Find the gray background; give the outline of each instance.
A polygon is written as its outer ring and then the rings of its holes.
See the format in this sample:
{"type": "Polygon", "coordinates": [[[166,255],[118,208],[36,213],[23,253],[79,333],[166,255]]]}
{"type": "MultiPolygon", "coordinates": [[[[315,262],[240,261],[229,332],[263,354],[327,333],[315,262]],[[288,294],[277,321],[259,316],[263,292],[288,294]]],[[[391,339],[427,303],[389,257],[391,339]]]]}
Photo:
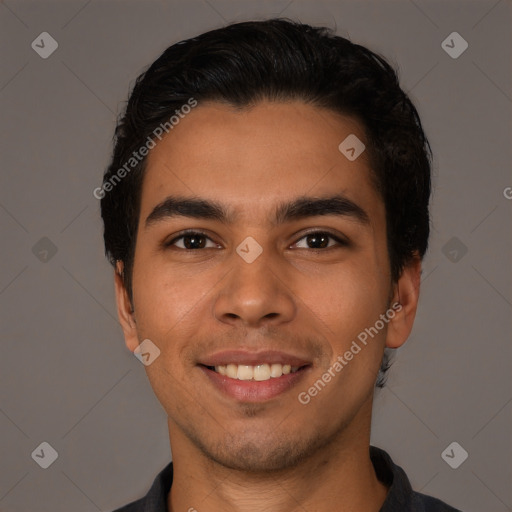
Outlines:
{"type": "Polygon", "coordinates": [[[170,459],[166,415],[153,394],[141,363],[125,347],[115,310],[111,269],[104,258],[98,202],[92,194],[108,161],[115,122],[135,77],[171,43],[234,21],[280,15],[310,23],[337,27],[337,32],[386,56],[399,67],[402,85],[416,103],[435,154],[432,240],[425,262],[419,313],[412,336],[398,354],[385,389],[377,392],[371,443],[384,448],[406,470],[415,489],[438,497],[467,512],[499,512],[512,510],[511,258],[511,202],[503,193],[511,184],[511,1],[300,1],[76,1],[9,1],[0,2],[0,36],[2,59],[0,78],[1,138],[0,224],[2,245],[0,275],[1,348],[0,373],[0,511],[107,511],[144,495],[157,473],[170,459]],[[60,44],[50,58],[42,59],[30,45],[45,30],[60,44]],[[453,60],[440,45],[455,30],[470,44],[461,56],[453,60]],[[455,440],[470,454],[458,469],[452,469],[440,455],[455,440]],[[42,469],[30,455],[45,440],[59,453],[49,469],[42,469]]]}

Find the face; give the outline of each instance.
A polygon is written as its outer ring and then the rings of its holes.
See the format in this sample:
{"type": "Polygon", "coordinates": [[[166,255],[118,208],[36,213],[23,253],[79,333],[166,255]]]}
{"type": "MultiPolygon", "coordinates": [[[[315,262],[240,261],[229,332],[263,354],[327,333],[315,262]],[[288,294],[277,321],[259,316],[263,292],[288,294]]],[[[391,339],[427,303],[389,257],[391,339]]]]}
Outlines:
{"type": "Polygon", "coordinates": [[[187,449],[227,467],[255,471],[285,469],[346,436],[368,435],[373,389],[385,345],[397,346],[404,341],[413,322],[415,303],[376,325],[397,297],[397,285],[392,283],[386,240],[385,207],[372,182],[367,151],[351,162],[337,147],[351,133],[365,143],[365,134],[359,122],[300,102],[280,103],[265,102],[241,113],[217,103],[200,104],[150,151],[143,187],[133,270],[133,316],[119,278],[116,282],[119,309],[128,348],[132,351],[147,338],[159,348],[161,355],[145,368],[152,387],[168,416],[171,441],[180,439],[187,449]],[[362,344],[361,333],[372,326],[377,332],[362,344]]]}

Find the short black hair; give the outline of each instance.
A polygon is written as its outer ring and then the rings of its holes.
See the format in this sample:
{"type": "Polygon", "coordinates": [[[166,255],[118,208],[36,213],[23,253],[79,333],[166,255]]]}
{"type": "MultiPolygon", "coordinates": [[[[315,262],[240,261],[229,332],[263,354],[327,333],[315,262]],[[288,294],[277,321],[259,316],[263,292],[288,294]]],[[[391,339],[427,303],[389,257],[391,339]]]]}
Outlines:
{"type": "MultiPolygon", "coordinates": [[[[298,100],[337,113],[354,117],[363,127],[367,142],[366,146],[375,185],[385,204],[387,239],[391,277],[396,283],[405,265],[417,255],[422,259],[428,246],[429,226],[429,202],[431,186],[431,150],[415,106],[399,85],[398,74],[382,56],[335,33],[327,27],[315,27],[282,18],[235,23],[174,44],[168,48],[136,80],[125,110],[116,127],[112,159],[104,175],[100,194],[106,254],[112,264],[123,261],[123,280],[128,293],[132,297],[131,281],[146,157],[140,158],[129,167],[125,165],[146,142],[155,139],[155,131],[193,98],[199,104],[208,101],[220,102],[239,109],[250,108],[262,100],[277,101],[298,100]]],[[[386,351],[376,386],[383,387],[382,377],[389,364],[389,355],[386,351]]]]}

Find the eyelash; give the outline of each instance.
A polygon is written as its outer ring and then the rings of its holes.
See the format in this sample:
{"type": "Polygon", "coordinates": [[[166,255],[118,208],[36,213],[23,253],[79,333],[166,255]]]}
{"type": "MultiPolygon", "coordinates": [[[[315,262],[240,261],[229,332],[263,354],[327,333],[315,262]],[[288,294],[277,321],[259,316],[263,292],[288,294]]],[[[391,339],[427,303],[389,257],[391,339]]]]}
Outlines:
{"type": "MultiPolygon", "coordinates": [[[[325,235],[337,242],[338,246],[345,247],[349,245],[349,242],[328,231],[322,230],[313,230],[302,235],[295,243],[312,235],[325,235]]],[[[195,235],[199,235],[215,243],[206,233],[198,230],[184,230],[171,240],[163,244],[165,248],[171,247],[179,240],[187,236],[195,235]]],[[[306,248],[313,251],[323,251],[337,247],[335,246],[329,246],[324,248],[306,248]]],[[[202,249],[188,249],[179,247],[178,249],[182,251],[193,252],[202,249]]]]}

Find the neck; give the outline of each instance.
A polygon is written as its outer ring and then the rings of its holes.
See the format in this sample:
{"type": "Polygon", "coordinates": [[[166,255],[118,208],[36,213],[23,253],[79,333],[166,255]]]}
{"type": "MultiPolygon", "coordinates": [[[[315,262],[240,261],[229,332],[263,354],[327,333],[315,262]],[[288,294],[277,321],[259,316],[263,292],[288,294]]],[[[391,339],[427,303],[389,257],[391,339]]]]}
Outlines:
{"type": "MultiPolygon", "coordinates": [[[[181,510],[207,510],[213,512],[251,512],[255,510],[272,510],[278,512],[313,510],[320,512],[336,509],[345,512],[354,512],[362,510],[369,512],[379,512],[388,490],[377,478],[369,454],[369,422],[366,430],[360,428],[360,422],[353,422],[330,444],[297,466],[270,473],[250,473],[231,469],[214,462],[195,448],[191,453],[191,443],[181,431],[170,427],[172,446],[174,475],[171,490],[168,496],[168,511],[173,512],[181,510]]],[[[371,420],[371,410],[365,412],[371,420]]]]}

